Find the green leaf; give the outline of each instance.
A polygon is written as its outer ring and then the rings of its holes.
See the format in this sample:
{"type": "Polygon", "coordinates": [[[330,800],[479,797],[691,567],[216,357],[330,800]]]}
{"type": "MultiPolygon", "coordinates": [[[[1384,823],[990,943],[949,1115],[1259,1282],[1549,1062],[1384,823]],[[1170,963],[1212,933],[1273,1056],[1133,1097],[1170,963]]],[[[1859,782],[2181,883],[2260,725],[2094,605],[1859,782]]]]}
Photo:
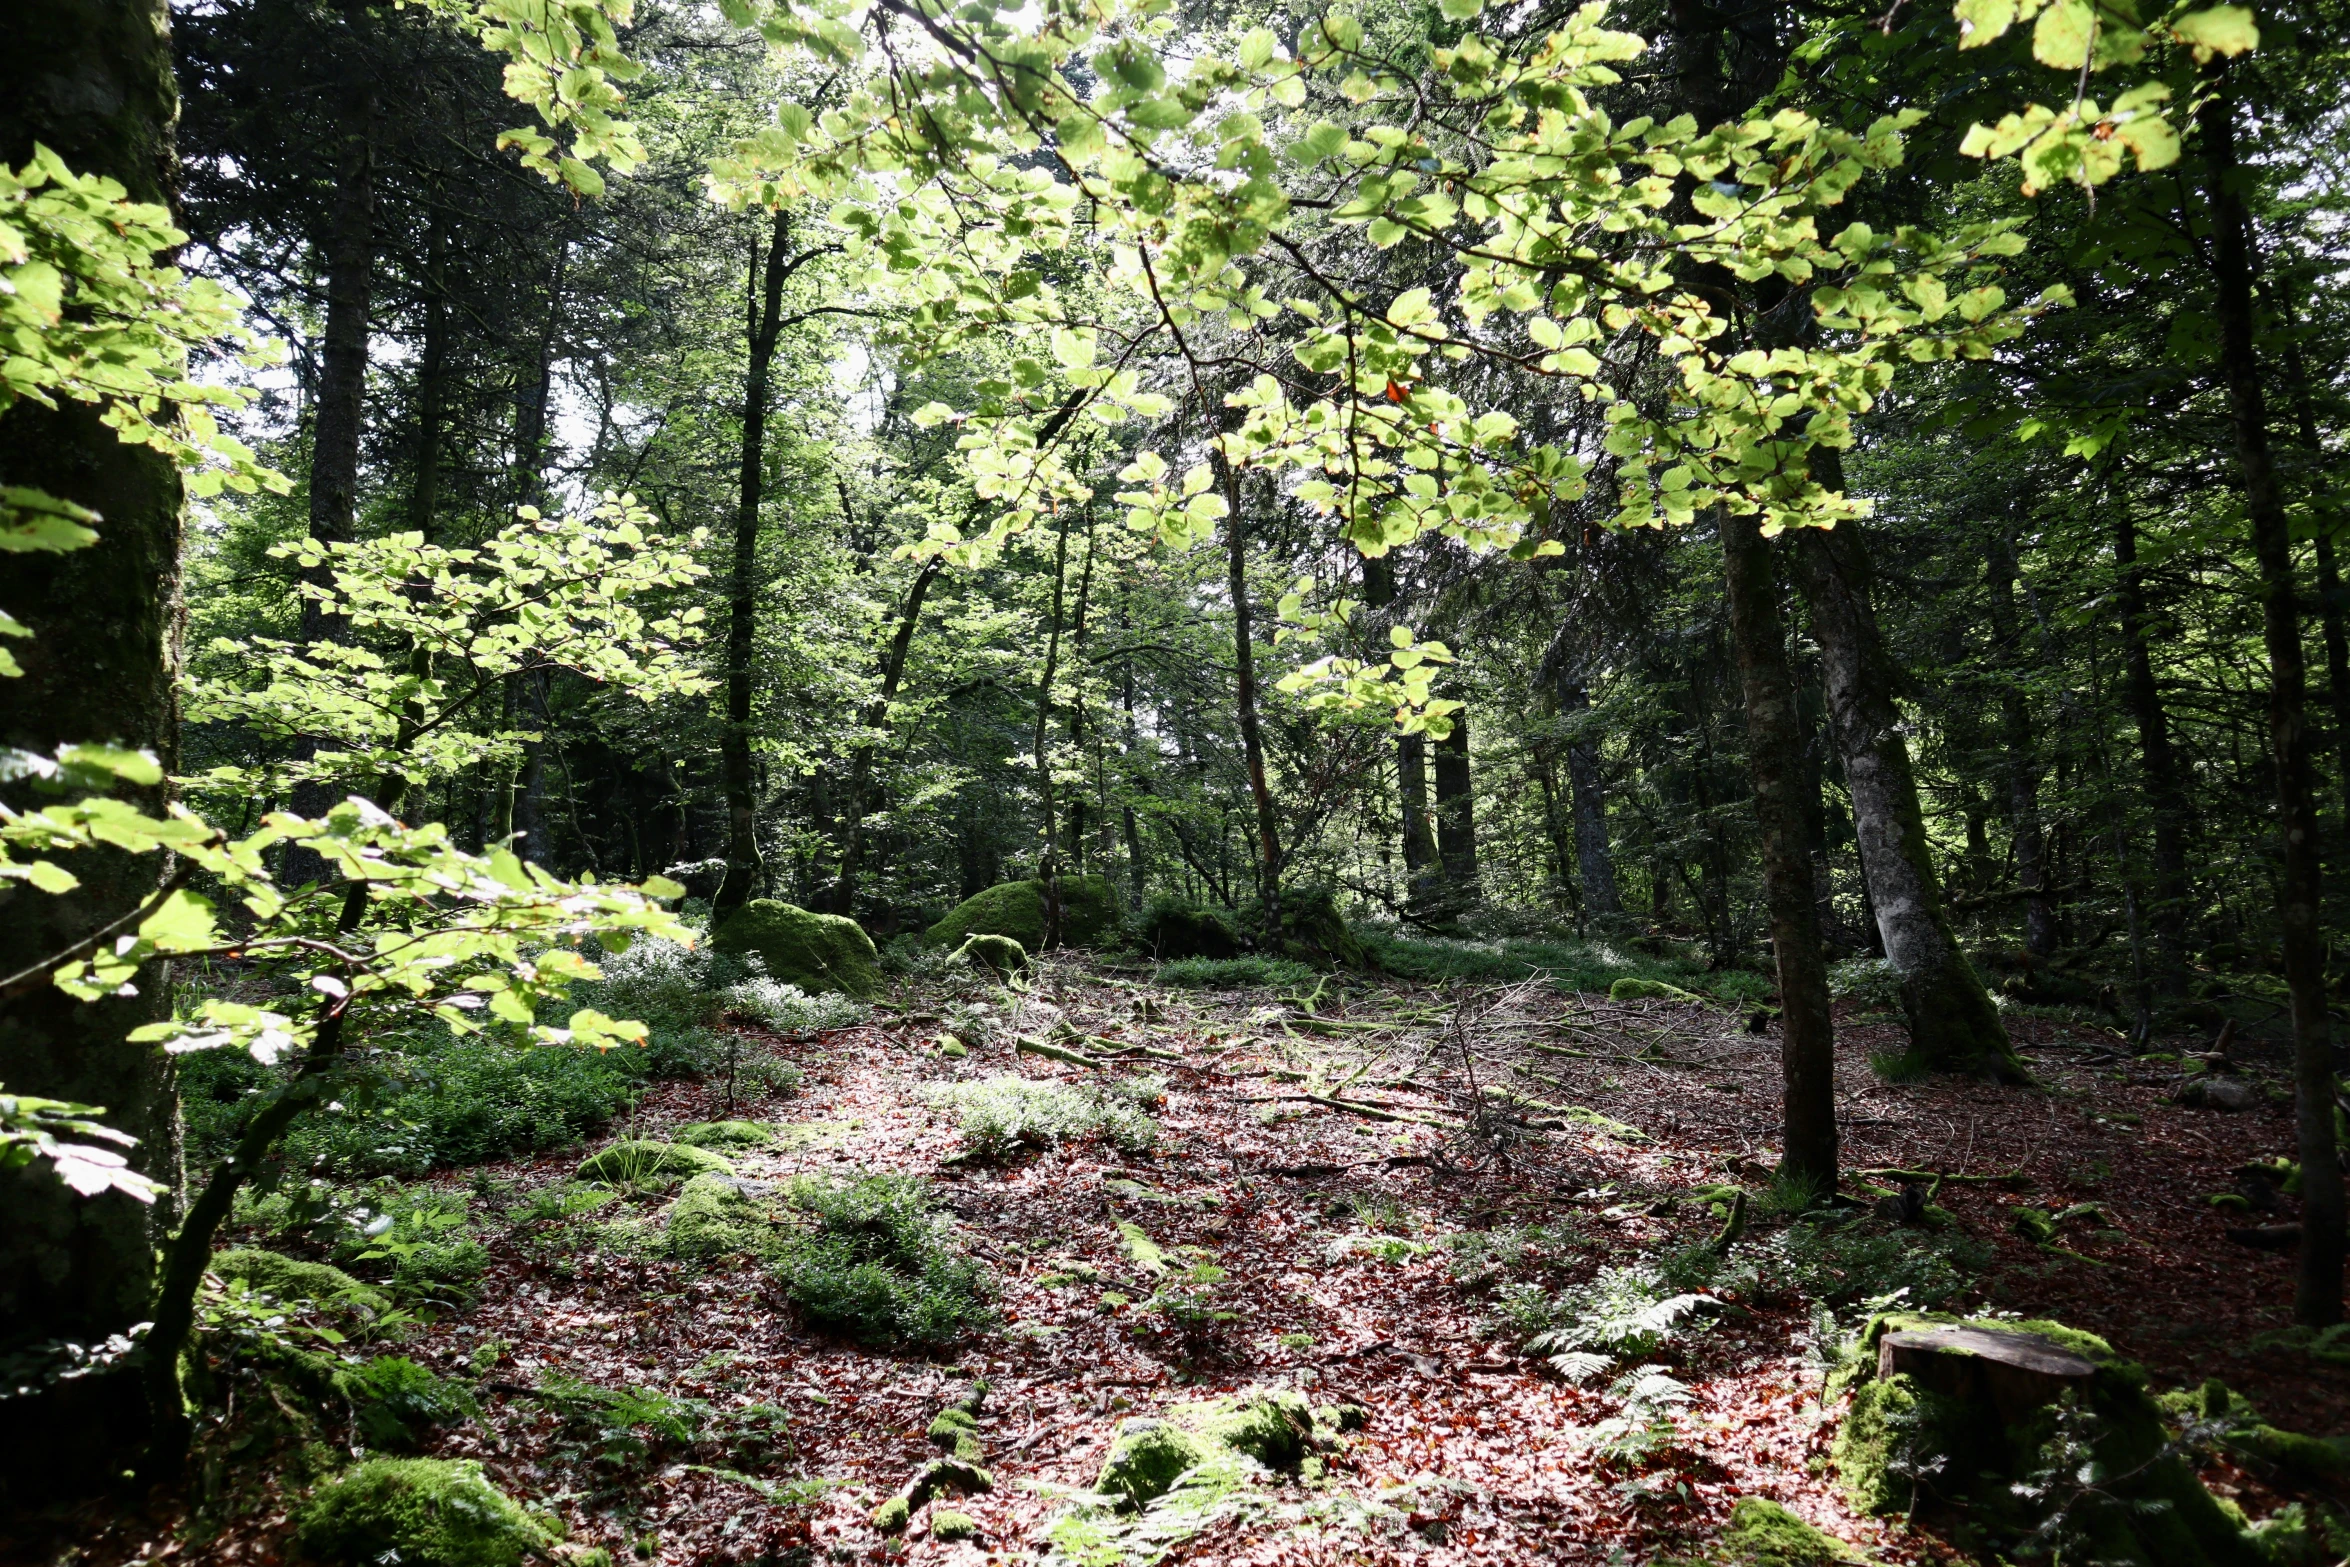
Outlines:
{"type": "Polygon", "coordinates": [[[2183,15],[2171,24],[2171,31],[2178,40],[2191,48],[2198,63],[2207,62],[2214,54],[2231,58],[2256,48],[2259,41],[2259,32],[2253,12],[2241,6],[2224,5],[2183,15]]]}
{"type": "Polygon", "coordinates": [[[2091,43],[2097,32],[2098,21],[2094,8],[2084,0],[2058,0],[2041,12],[2034,31],[2034,55],[2041,63],[2060,70],[2076,70],[2088,60],[2091,43]]]}
{"type": "Polygon", "coordinates": [[[180,952],[200,950],[215,945],[217,938],[212,905],[201,896],[182,888],[174,891],[138,928],[139,939],[161,952],[180,952]]]}

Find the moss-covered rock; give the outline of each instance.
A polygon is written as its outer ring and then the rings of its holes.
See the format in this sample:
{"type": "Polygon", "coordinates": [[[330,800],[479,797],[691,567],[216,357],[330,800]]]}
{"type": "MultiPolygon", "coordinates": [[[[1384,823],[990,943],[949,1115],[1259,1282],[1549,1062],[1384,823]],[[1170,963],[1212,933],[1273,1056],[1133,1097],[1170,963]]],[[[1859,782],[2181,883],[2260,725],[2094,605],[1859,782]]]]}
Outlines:
{"type": "Polygon", "coordinates": [[[1167,1421],[1153,1418],[1132,1418],[1121,1422],[1094,1487],[1095,1492],[1119,1498],[1123,1509],[1138,1510],[1167,1493],[1184,1473],[1214,1456],[1208,1441],[1167,1421]]]}
{"type": "Polygon", "coordinates": [[[938,1509],[932,1513],[929,1525],[930,1538],[943,1542],[955,1542],[975,1538],[979,1532],[977,1521],[968,1514],[952,1509],[938,1509]]]}
{"type": "Polygon", "coordinates": [[[982,932],[968,936],[951,956],[988,970],[1003,978],[1009,979],[1023,973],[1029,966],[1028,950],[1019,941],[1007,936],[982,932]]]}
{"type": "Polygon", "coordinates": [[[2219,1444],[2240,1460],[2301,1483],[2328,1484],[2350,1472],[2350,1439],[2316,1437],[2268,1425],[2257,1407],[2217,1379],[2206,1380],[2199,1388],[2158,1395],[2158,1404],[2180,1424],[2208,1423],[2220,1426],[2219,1444]]]}
{"type": "Polygon", "coordinates": [[[2066,1529],[2085,1540],[2084,1558],[2143,1567],[2269,1567],[2268,1555],[2237,1513],[2205,1489],[2181,1454],[2169,1450],[2162,1408],[2148,1391],[2144,1373],[2095,1335],[2046,1321],[1970,1321],[1938,1314],[1896,1313],[1873,1318],[1850,1365],[1830,1383],[1830,1396],[1849,1388],[1853,1396],[1833,1451],[1840,1478],[1854,1506],[1879,1513],[1939,1503],[1996,1545],[2019,1538],[2047,1519],[2046,1496],[2071,1497],[2066,1529]],[[2093,1363],[2086,1391],[2070,1409],[2045,1404],[2006,1420],[1988,1401],[1955,1398],[1920,1385],[1911,1375],[1874,1379],[1880,1341],[1886,1332],[1951,1326],[2039,1336],[2093,1363]],[[2055,1471],[2063,1440],[2082,1442],[2107,1479],[2099,1490],[2084,1495],[2061,1483],[2028,1484],[2055,1471]]]}
{"type": "Polygon", "coordinates": [[[975,1463],[984,1456],[978,1437],[976,1418],[967,1410],[960,1407],[948,1407],[936,1416],[928,1429],[927,1436],[931,1443],[952,1456],[975,1463]]]}
{"type": "Polygon", "coordinates": [[[647,1140],[628,1140],[617,1142],[582,1161],[576,1172],[582,1180],[631,1185],[686,1179],[706,1173],[732,1175],[734,1167],[726,1158],[705,1148],[647,1140]]]}
{"type": "Polygon", "coordinates": [[[763,1123],[744,1120],[722,1120],[690,1124],[680,1128],[672,1136],[673,1143],[707,1150],[748,1149],[767,1147],[775,1141],[776,1135],[773,1128],[763,1123]]]}
{"type": "Polygon", "coordinates": [[[1616,979],[1609,987],[1609,998],[1614,1001],[1649,1000],[1665,1000],[1698,1003],[1702,1002],[1703,998],[1683,988],[1658,980],[1627,976],[1616,979]]]}
{"type": "MultiPolygon", "coordinates": [[[[997,884],[964,901],[928,930],[929,939],[939,945],[958,946],[974,934],[989,934],[1013,938],[1030,954],[1045,949],[1044,882],[1033,880],[997,884]]],[[[1106,877],[1096,874],[1061,876],[1061,946],[1096,947],[1115,937],[1119,927],[1119,908],[1114,890],[1106,877]]]]}
{"type": "Polygon", "coordinates": [[[1181,1412],[1177,1415],[1205,1439],[1242,1454],[1270,1469],[1294,1469],[1310,1449],[1316,1422],[1304,1396],[1294,1390],[1257,1390],[1181,1412]]]}
{"type": "Polygon", "coordinates": [[[868,935],[851,919],[814,912],[775,900],[760,899],[747,902],[718,927],[711,938],[712,949],[725,953],[759,955],[769,976],[810,993],[837,992],[863,999],[876,995],[881,985],[877,951],[868,935]]]}
{"type": "Polygon", "coordinates": [[[1142,947],[1154,960],[1169,961],[1190,958],[1224,959],[1238,956],[1242,948],[1239,934],[1225,913],[1177,899],[1154,899],[1137,922],[1137,936],[1142,947]]]}
{"type": "Polygon", "coordinates": [[[221,1252],[212,1259],[210,1270],[224,1280],[243,1283],[252,1291],[268,1294],[283,1304],[309,1302],[329,1310],[359,1311],[373,1316],[388,1309],[390,1302],[382,1292],[331,1265],[300,1260],[260,1248],[240,1248],[221,1252]]]}
{"type": "Polygon", "coordinates": [[[1836,1567],[1859,1560],[1849,1548],[1777,1503],[1763,1498],[1745,1497],[1735,1503],[1722,1541],[1729,1561],[1739,1567],[1836,1567]]]}
{"type": "Polygon", "coordinates": [[[674,1256],[702,1259],[757,1250],[774,1234],[767,1213],[736,1178],[716,1173],[703,1173],[688,1180],[671,1205],[665,1223],[666,1244],[674,1256]]]}
{"type": "Polygon", "coordinates": [[[886,1536],[900,1533],[907,1527],[911,1517],[912,1507],[904,1495],[893,1495],[878,1506],[870,1516],[870,1522],[877,1531],[886,1536]]]}
{"type": "Polygon", "coordinates": [[[1333,888],[1309,885],[1283,888],[1280,899],[1278,929],[1270,927],[1261,902],[1242,910],[1241,923],[1255,939],[1259,950],[1319,969],[1370,969],[1377,964],[1340,913],[1333,888]]]}
{"type": "Polygon", "coordinates": [[[554,1556],[563,1534],[557,1520],[529,1511],[490,1484],[476,1462],[423,1459],[373,1459],[356,1466],[325,1484],[297,1514],[298,1539],[304,1551],[317,1560],[356,1567],[394,1559],[410,1567],[513,1567],[554,1556]]]}

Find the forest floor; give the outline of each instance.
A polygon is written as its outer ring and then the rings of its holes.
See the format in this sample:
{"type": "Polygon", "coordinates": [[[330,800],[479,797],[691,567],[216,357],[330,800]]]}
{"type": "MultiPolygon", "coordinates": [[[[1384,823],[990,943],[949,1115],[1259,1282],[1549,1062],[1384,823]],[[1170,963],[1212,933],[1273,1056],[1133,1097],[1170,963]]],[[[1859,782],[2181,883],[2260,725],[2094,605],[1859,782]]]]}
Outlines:
{"type": "MultiPolygon", "coordinates": [[[[2279,1425],[2323,1435],[2350,1430],[2350,1372],[2269,1336],[2288,1326],[2293,1256],[2230,1244],[2208,1195],[2232,1190],[2239,1165],[2292,1150],[2283,1061],[2239,1047],[2264,1104],[2235,1113],[2173,1105],[2177,1067],[2133,1058],[2112,1031],[2081,1021],[2013,1020],[2037,1086],[1881,1082],[1867,1058],[1901,1043],[1890,1020],[1842,1019],[1837,1093],[1847,1169],[1935,1171],[1942,1228],[1902,1228],[1872,1213],[1827,1226],[1772,1211],[1778,1044],[1715,1005],[1560,994],[1545,985],[1429,987],[1352,980],[1303,1009],[1270,990],[1172,993],[1132,970],[1069,958],[1048,961],[1025,994],[999,998],[996,1036],[958,1060],[934,1048],[951,996],[914,988],[872,1026],[757,1043],[805,1069],[799,1095],[728,1105],[723,1081],[661,1084],[622,1131],[640,1138],[733,1113],[783,1127],[779,1142],[735,1158],[744,1178],[891,1171],[930,1179],[960,1245],[990,1278],[992,1322],[944,1352],[866,1350],[809,1331],[755,1262],[683,1263],[662,1248],[657,1191],[565,1216],[577,1153],[448,1173],[491,1257],[475,1298],[411,1333],[399,1352],[477,1386],[481,1413],[434,1436],[427,1452],[480,1459],[495,1481],[625,1562],[1035,1559],[1059,1521],[1078,1516],[1121,1420],[1244,1389],[1279,1386],[1369,1412],[1318,1475],[1224,1498],[1148,1538],[1111,1516],[1087,1537],[1101,1562],[1168,1548],[1182,1562],[1645,1562],[1706,1549],[1739,1497],[1770,1497],[1885,1564],[1951,1559],[1929,1533],[1846,1510],[1827,1460],[1837,1411],[1820,1407],[1815,1314],[1824,1303],[1847,1328],[1889,1289],[1947,1309],[2053,1318],[2104,1336],[2166,1388],[2220,1376],[2279,1425]],[[1530,1310],[1614,1267],[1702,1273],[1730,1184],[1752,1193],[1748,1234],[1709,1275],[1713,1304],[1667,1333],[1651,1356],[1689,1389],[1636,1454],[1605,1444],[1622,1398],[1520,1353],[1530,1310]],[[1081,1084],[1143,1069],[1165,1076],[1149,1152],[1073,1140],[982,1166],[925,1086],[1009,1074],[1081,1084]],[[786,1413],[789,1442],[741,1469],[606,1430],[601,1445],[533,1389],[556,1379],[786,1413]],[[993,1490],[950,1503],[978,1524],[967,1542],[878,1533],[869,1515],[932,1455],[924,1430],[978,1376],[990,1385],[977,1430],[993,1490]],[[1014,1049],[1022,1035],[1095,1054],[1147,1048],[1099,1071],[1014,1049]],[[2019,1229],[2022,1206],[2056,1217],[2052,1240],[2019,1229]],[[1510,1117],[1490,1114],[1497,1086],[1523,1095],[1510,1117]],[[1188,1309],[1171,1309],[1170,1279],[1189,1280],[1188,1309]]],[[[66,1559],[269,1562],[291,1554],[286,1498],[265,1493],[205,1539],[167,1511],[96,1519],[66,1559]]],[[[2286,1499],[2250,1473],[2216,1461],[2204,1478],[2257,1519],[2286,1499]]],[[[1064,1529],[1061,1560],[1086,1560],[1084,1540],[1064,1529]]]]}

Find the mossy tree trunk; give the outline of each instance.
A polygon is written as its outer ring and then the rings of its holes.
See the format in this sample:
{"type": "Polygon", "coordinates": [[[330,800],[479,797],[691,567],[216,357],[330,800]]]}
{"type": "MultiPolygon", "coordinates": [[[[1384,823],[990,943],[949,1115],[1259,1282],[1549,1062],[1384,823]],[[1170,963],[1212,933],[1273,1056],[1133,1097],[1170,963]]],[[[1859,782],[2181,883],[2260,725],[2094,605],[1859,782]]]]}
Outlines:
{"type": "MultiPolygon", "coordinates": [[[[1919,794],[1894,695],[1895,665],[1884,646],[1872,603],[1870,563],[1856,524],[1847,523],[1831,531],[1805,530],[1797,549],[1820,651],[1828,715],[1853,805],[1861,864],[1888,962],[1898,978],[1914,1056],[1936,1067],[2016,1080],[2025,1075],[1987,992],[1957,943],[1932,859],[1919,794]]],[[[1832,451],[1814,453],[1814,475],[1832,489],[1842,489],[1841,466],[1832,451]]]]}
{"type": "MultiPolygon", "coordinates": [[[[0,747],[42,752],[85,740],[145,747],[175,766],[180,482],[170,463],[147,449],[123,445],[90,407],[19,404],[0,420],[0,483],[37,488],[99,512],[99,543],[68,555],[13,555],[0,575],[0,607],[30,626],[33,637],[10,644],[26,674],[0,681],[0,747]]],[[[0,160],[18,167],[43,143],[78,171],[111,177],[144,202],[171,199],[177,103],[163,0],[18,0],[0,9],[0,160]]],[[[38,1164],[0,1176],[0,1354],[60,1339],[92,1347],[146,1319],[158,1226],[172,1220],[173,1198],[150,1209],[118,1194],[83,1200],[38,1164]]],[[[163,1015],[167,977],[153,968],[138,976],[138,995],[82,1005],[46,985],[0,1002],[0,1088],[106,1106],[106,1122],[140,1139],[133,1163],[177,1190],[177,1109],[166,1058],[124,1036],[163,1015]]],[[[84,1377],[12,1404],[0,1430],[0,1494],[47,1499],[118,1475],[145,1431],[144,1407],[134,1375],[84,1377]]],[[[18,972],[137,907],[173,869],[156,858],[100,851],[74,857],[81,887],[61,897],[21,889],[0,897],[0,972],[18,972]]],[[[160,788],[136,799],[149,811],[164,805],[160,788]]],[[[23,784],[7,785],[7,798],[23,804],[23,784]]]]}

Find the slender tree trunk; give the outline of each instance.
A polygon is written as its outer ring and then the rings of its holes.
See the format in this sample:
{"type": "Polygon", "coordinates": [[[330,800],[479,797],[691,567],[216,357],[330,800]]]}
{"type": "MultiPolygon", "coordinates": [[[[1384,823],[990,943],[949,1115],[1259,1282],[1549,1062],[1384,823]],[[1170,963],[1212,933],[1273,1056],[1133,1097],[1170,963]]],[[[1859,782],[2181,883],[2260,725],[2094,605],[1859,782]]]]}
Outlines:
{"type": "Polygon", "coordinates": [[[882,680],[875,698],[862,715],[866,738],[856,751],[850,786],[851,804],[843,825],[840,871],[834,886],[833,913],[852,918],[862,870],[863,822],[879,804],[873,782],[874,757],[890,730],[889,711],[901,685],[926,595],[942,566],[940,556],[924,561],[908,587],[882,667],[882,680]]]}
{"type": "MultiPolygon", "coordinates": [[[[325,255],[327,310],[313,411],[308,516],[310,538],[324,544],[353,540],[369,352],[374,260],[375,90],[371,84],[355,88],[346,109],[345,152],[325,255]]],[[[317,603],[305,597],[303,604],[302,641],[342,640],[348,627],[342,616],[326,616],[317,603]]],[[[316,588],[332,585],[330,564],[304,570],[303,581],[316,588]]]]}
{"type": "MultiPolygon", "coordinates": [[[[30,630],[7,644],[25,673],[0,682],[0,749],[52,754],[63,745],[90,741],[153,750],[168,774],[176,768],[181,483],[169,460],[146,448],[123,444],[91,408],[69,402],[53,411],[23,399],[0,418],[0,480],[74,502],[99,513],[98,543],[68,554],[15,554],[0,572],[0,607],[30,630]]],[[[137,994],[84,1004],[49,986],[0,1001],[0,1091],[105,1106],[105,1123],[140,1140],[129,1156],[136,1168],[174,1189],[151,1209],[117,1193],[82,1199],[39,1163],[0,1173],[0,1358],[56,1341],[95,1346],[147,1319],[155,1246],[175,1217],[180,1176],[176,1105],[168,1057],[125,1036],[168,1013],[168,967],[157,963],[136,976],[137,994]]],[[[115,178],[135,200],[167,203],[176,179],[172,137],[176,113],[168,13],[162,0],[33,0],[0,9],[0,163],[20,168],[43,143],[75,171],[115,178]]],[[[11,1403],[0,1427],[0,1500],[29,1508],[108,1483],[121,1473],[148,1428],[138,1377],[125,1368],[62,1383],[11,1403]]],[[[135,909],[177,868],[169,858],[98,849],[70,856],[79,887],[59,896],[21,888],[0,903],[0,974],[31,966],[135,909]]],[[[160,814],[169,790],[121,790],[140,809],[160,814]]],[[[19,785],[4,786],[0,798],[19,808],[32,802],[19,785]]]]}
{"type": "Polygon", "coordinates": [[[2328,671],[2328,696],[2333,718],[2333,737],[2344,807],[2346,833],[2350,833],[2350,630],[2345,623],[2345,597],[2336,556],[2335,535],[2342,514],[2322,471],[2325,454],[2314,407],[2306,362],[2290,296],[2281,290],[2279,301],[2286,331],[2286,367],[2294,406],[2298,438],[2309,470],[2303,486],[2318,513],[2314,541],[2318,606],[2328,671]]]}
{"type": "Polygon", "coordinates": [[[1732,640],[1743,690],[1749,768],[1761,832],[1766,903],[1779,985],[1785,1101],[1782,1171],[1827,1191],[1834,1189],[1839,1159],[1834,1100],[1834,1039],[1825,964],[1817,926],[1811,859],[1801,795],[1803,737],[1786,659],[1777,584],[1768,547],[1754,518],[1718,513],[1732,640]]]}
{"type": "MultiPolygon", "coordinates": [[[[1797,546],[1819,645],[1828,712],[1854,808],[1860,858],[1889,962],[1899,981],[1914,1056],[1938,1069],[1985,1073],[2009,1081],[2025,1076],[1986,990],[1959,947],[1944,904],[1895,697],[1893,662],[1882,641],[1871,601],[1871,568],[1856,524],[1847,523],[1831,531],[1805,529],[1797,546]]],[[[1831,488],[1842,488],[1841,466],[1830,451],[1814,452],[1814,475],[1831,488]]]]}
{"type": "Polygon", "coordinates": [[[2054,955],[2060,944],[2056,905],[2050,880],[2047,847],[2039,810],[2040,769],[2028,695],[2023,684],[2027,667],[2014,604],[2016,564],[2012,543],[2004,535],[1995,542],[1987,567],[1989,619],[2003,674],[1999,700],[2012,841],[2019,887],[2024,892],[2025,950],[2037,958],[2054,955]]]}
{"type": "MultiPolygon", "coordinates": [[[[1140,909],[1146,892],[1148,877],[1137,811],[1132,802],[1132,793],[1140,781],[1139,772],[1142,764],[1138,722],[1136,718],[1134,666],[1130,656],[1121,663],[1121,702],[1125,780],[1121,795],[1122,826],[1132,904],[1140,909]]],[[[1119,594],[1119,623],[1122,634],[1130,641],[1132,628],[1129,594],[1122,582],[1119,594]]]]}
{"type": "Polygon", "coordinates": [[[1228,508],[1226,521],[1227,585],[1234,612],[1235,704],[1257,828],[1255,876],[1265,913],[1265,930],[1276,935],[1282,930],[1279,879],[1281,865],[1276,808],[1270,788],[1259,720],[1251,606],[1248,593],[1246,534],[1239,472],[1218,447],[1212,449],[1228,508]]]}
{"type": "Polygon", "coordinates": [[[1477,896],[1478,866],[1474,808],[1474,793],[1468,715],[1465,708],[1451,715],[1451,729],[1435,746],[1434,764],[1435,810],[1438,853],[1446,885],[1446,904],[1456,912],[1474,902],[1477,896]]]}
{"type": "Polygon", "coordinates": [[[1399,784],[1400,831],[1407,885],[1406,894],[1408,905],[1420,910],[1438,901],[1438,852],[1429,809],[1427,747],[1424,734],[1397,735],[1395,745],[1399,784]]]}
{"type": "Polygon", "coordinates": [[[2268,447],[2266,396],[2255,345],[2248,219],[2234,140],[2233,107],[2224,66],[2212,70],[2197,115],[2212,222],[2211,256],[2221,342],[2218,366],[2227,394],[2239,473],[2261,575],[2264,638],[2271,667],[2270,742],[2284,845],[2278,910],[2295,1039],[2296,1125],[2302,1176],[2303,1224],[2295,1298],[2296,1321],[2326,1327],[2343,1317],[2344,1195],[2335,1137],[2336,1080],[2323,987],[2324,952],[2318,830],[2305,719],[2305,670],[2287,510],[2268,447]]]}
{"type": "Polygon", "coordinates": [[[1042,948],[1047,950],[1059,944],[1061,901],[1060,871],[1057,850],[1056,794],[1048,745],[1048,726],[1063,620],[1065,573],[1069,536],[1067,516],[1064,512],[1056,539],[1051,616],[1035,711],[1033,749],[1043,821],[1043,849],[1037,873],[1042,885],[1044,910],[1042,948]]]}
{"type": "Polygon", "coordinates": [[[727,867],[713,906],[714,921],[730,914],[757,894],[765,875],[756,833],[756,794],[751,752],[751,711],[755,664],[758,598],[757,550],[764,477],[764,435],[770,400],[770,373],[779,330],[790,219],[780,211],[773,216],[763,270],[758,249],[754,245],[747,289],[748,366],[744,393],[727,644],[727,721],[721,744],[722,785],[728,818],[727,867]]]}
{"type": "MultiPolygon", "coordinates": [[[[1090,505],[1085,512],[1084,555],[1076,601],[1072,629],[1074,660],[1082,671],[1086,657],[1090,595],[1095,563],[1094,518],[1090,505]]],[[[1080,790],[1068,803],[1069,824],[1068,841],[1071,863],[1080,875],[1086,870],[1085,832],[1088,801],[1080,790]]],[[[1073,754],[1083,759],[1087,712],[1082,678],[1077,687],[1077,698],[1068,708],[1068,741],[1073,754]]]]}
{"type": "Polygon", "coordinates": [[[2125,504],[2116,503],[2113,544],[2119,573],[2117,593],[2128,698],[2138,734],[2145,791],[2153,816],[2153,876],[2151,920],[2158,958],[2152,980],[2160,994],[2175,995],[2183,990],[2187,964],[2187,924],[2189,889],[2185,844],[2187,808],[2151,653],[2152,625],[2137,556],[2134,521],[2125,504]]]}
{"type": "Polygon", "coordinates": [[[1588,734],[1589,693],[1585,681],[1562,665],[1556,684],[1559,713],[1574,725],[1566,745],[1576,863],[1582,899],[1588,917],[1597,928],[1608,929],[1622,922],[1623,906],[1608,834],[1605,793],[1596,741],[1588,734]]]}

